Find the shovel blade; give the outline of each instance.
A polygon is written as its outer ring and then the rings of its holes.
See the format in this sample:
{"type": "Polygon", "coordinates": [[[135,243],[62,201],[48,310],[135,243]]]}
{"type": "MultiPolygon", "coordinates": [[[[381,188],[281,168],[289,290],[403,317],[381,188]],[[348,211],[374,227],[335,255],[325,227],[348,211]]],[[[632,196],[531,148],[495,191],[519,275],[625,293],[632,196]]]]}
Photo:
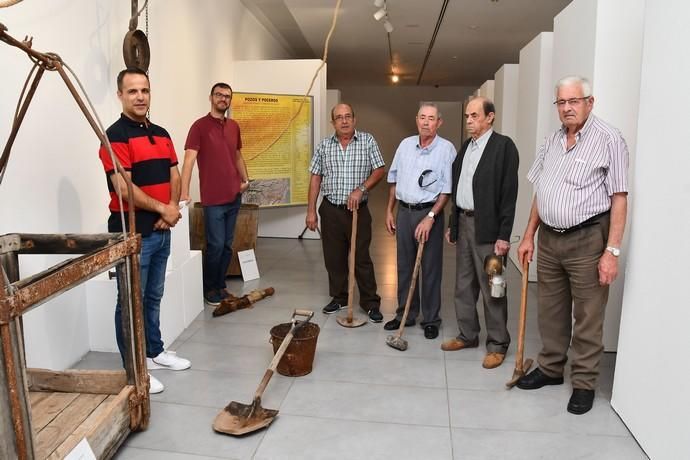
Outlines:
{"type": "Polygon", "coordinates": [[[217,432],[238,436],[259,430],[269,425],[274,420],[279,410],[265,409],[260,405],[260,399],[255,399],[252,404],[244,404],[234,401],[218,413],[213,423],[213,429],[217,432]]]}
{"type": "Polygon", "coordinates": [[[531,367],[533,363],[533,359],[528,359],[523,362],[522,369],[519,369],[519,365],[518,367],[517,364],[512,377],[506,384],[506,388],[510,389],[515,386],[520,378],[527,374],[531,367]]]}
{"type": "Polygon", "coordinates": [[[401,351],[405,351],[408,347],[408,341],[399,336],[395,335],[391,335],[387,337],[386,342],[387,345],[393,348],[401,351]]]}

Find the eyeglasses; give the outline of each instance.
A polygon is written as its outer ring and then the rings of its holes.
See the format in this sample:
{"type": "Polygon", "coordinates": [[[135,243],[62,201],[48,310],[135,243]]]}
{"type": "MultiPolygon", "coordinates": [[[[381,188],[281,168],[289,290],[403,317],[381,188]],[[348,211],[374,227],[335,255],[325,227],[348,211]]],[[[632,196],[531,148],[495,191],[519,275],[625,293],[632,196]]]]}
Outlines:
{"type": "Polygon", "coordinates": [[[426,188],[435,183],[438,179],[437,175],[431,169],[427,169],[422,172],[418,179],[418,184],[420,188],[426,188]]]}
{"type": "Polygon", "coordinates": [[[214,95],[213,96],[219,99],[228,99],[228,100],[232,98],[232,94],[227,94],[216,92],[212,94],[214,95]]]}
{"type": "Polygon", "coordinates": [[[339,115],[335,116],[334,119],[335,122],[341,122],[346,121],[344,120],[350,121],[354,118],[352,114],[348,113],[349,114],[339,115]]]}
{"type": "Polygon", "coordinates": [[[592,96],[589,96],[585,97],[581,97],[566,99],[560,99],[553,102],[553,104],[559,107],[563,107],[567,104],[571,106],[579,105],[582,101],[590,98],[592,96]]]}

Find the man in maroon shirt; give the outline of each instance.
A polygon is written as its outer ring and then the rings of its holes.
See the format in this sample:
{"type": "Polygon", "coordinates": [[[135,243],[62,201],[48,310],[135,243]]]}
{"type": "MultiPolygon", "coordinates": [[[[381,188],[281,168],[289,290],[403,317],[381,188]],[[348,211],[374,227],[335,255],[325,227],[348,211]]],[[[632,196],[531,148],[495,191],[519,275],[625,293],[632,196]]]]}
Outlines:
{"type": "Polygon", "coordinates": [[[209,98],[211,105],[210,113],[194,122],[189,131],[185,145],[185,154],[181,180],[181,199],[190,201],[189,186],[194,165],[198,160],[201,201],[204,208],[204,216],[206,240],[206,248],[203,271],[203,285],[205,301],[211,305],[219,305],[222,300],[230,295],[226,289],[225,276],[232,257],[232,245],[236,221],[241,203],[241,195],[249,186],[248,174],[241,152],[242,143],[238,124],[225,116],[232,98],[232,89],[227,83],[216,83],[212,88],[209,98]]]}

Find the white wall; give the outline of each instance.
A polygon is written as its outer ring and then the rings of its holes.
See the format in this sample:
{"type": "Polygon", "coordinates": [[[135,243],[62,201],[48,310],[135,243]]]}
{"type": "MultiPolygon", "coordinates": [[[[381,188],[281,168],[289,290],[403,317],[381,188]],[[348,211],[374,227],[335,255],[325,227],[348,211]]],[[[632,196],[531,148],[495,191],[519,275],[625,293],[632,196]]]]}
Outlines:
{"type": "Polygon", "coordinates": [[[627,269],[612,401],[612,405],[650,458],[657,460],[690,459],[690,441],[688,437],[690,399],[687,351],[690,347],[690,311],[687,295],[687,256],[690,252],[690,211],[687,205],[690,201],[690,189],[687,172],[690,168],[690,157],[680,136],[687,132],[687,108],[690,103],[690,94],[685,90],[690,69],[690,56],[687,51],[690,35],[686,22],[690,14],[690,4],[682,0],[668,0],[664,2],[646,2],[644,36],[635,173],[633,180],[634,199],[631,204],[627,269]]]}
{"type": "MultiPolygon", "coordinates": [[[[553,32],[542,32],[529,43],[520,51],[519,70],[517,125],[517,131],[515,141],[520,155],[519,178],[519,188],[513,234],[522,237],[529,217],[533,195],[533,188],[526,177],[528,172],[534,161],[537,150],[550,130],[554,116],[552,104],[553,93],[552,89],[552,64],[553,32]]],[[[516,266],[521,270],[516,253],[518,244],[513,244],[509,256],[516,266]]],[[[536,263],[530,264],[529,281],[536,281],[536,263]]],[[[533,261],[536,262],[536,251],[533,261]]]]}
{"type": "MultiPolygon", "coordinates": [[[[321,60],[307,60],[242,61],[235,63],[233,78],[236,91],[303,95],[307,90],[314,74],[321,64],[321,60]]],[[[264,237],[279,237],[296,238],[305,229],[306,206],[292,206],[275,208],[261,209],[259,215],[259,226],[258,235],[264,237]]],[[[327,106],[326,75],[327,66],[324,66],[319,72],[309,95],[313,96],[313,139],[314,147],[329,131],[330,124],[326,125],[326,118],[329,110],[327,106]]],[[[305,232],[304,237],[311,238],[317,236],[310,232],[305,232]]],[[[305,176],[308,181],[308,176],[305,171],[305,176]]]]}
{"type": "MultiPolygon", "coordinates": [[[[103,232],[106,228],[108,195],[103,170],[97,155],[98,141],[55,72],[46,72],[17,139],[5,178],[0,187],[0,234],[16,232],[54,233],[68,232],[83,233],[103,232]]],[[[206,0],[203,5],[183,0],[169,0],[164,3],[151,2],[149,15],[151,53],[152,120],[170,131],[178,153],[182,157],[184,139],[191,122],[208,111],[208,94],[213,81],[231,79],[234,59],[287,57],[286,52],[246,10],[239,0],[206,0]]],[[[114,2],[107,0],[34,0],[2,10],[2,22],[14,37],[34,36],[33,47],[40,51],[53,51],[59,54],[81,78],[104,124],[109,125],[119,116],[120,108],[116,96],[115,75],[123,68],[122,41],[128,28],[130,9],[128,2],[114,2]]],[[[30,365],[64,369],[90,349],[86,304],[86,288],[82,286],[25,315],[27,356],[30,365]]],[[[0,89],[0,139],[6,139],[17,98],[30,67],[29,59],[16,49],[0,43],[0,89]]],[[[23,259],[22,276],[53,264],[54,258],[23,259]]],[[[112,318],[112,310],[102,312],[112,318]]],[[[143,16],[138,23],[144,28],[143,16]]]]}
{"type": "Polygon", "coordinates": [[[494,129],[498,132],[508,136],[515,140],[517,133],[518,90],[519,86],[519,64],[505,64],[495,73],[494,101],[496,109],[496,116],[494,124],[494,129]]]}
{"type": "Polygon", "coordinates": [[[492,100],[494,99],[494,93],[495,81],[493,80],[487,80],[480,86],[479,91],[479,96],[481,96],[489,99],[492,100]]]}
{"type": "MultiPolygon", "coordinates": [[[[620,130],[629,145],[631,164],[629,179],[634,176],[634,166],[637,126],[642,44],[644,0],[575,0],[554,18],[553,71],[553,80],[572,74],[579,74],[591,79],[595,98],[594,113],[620,130]]],[[[620,276],[611,287],[604,326],[604,343],[606,351],[615,351],[617,346],[626,264],[629,252],[626,234],[622,245],[623,251],[619,261],[620,276]]],[[[554,118],[551,126],[552,130],[560,127],[560,122],[554,118]]],[[[629,204],[635,199],[637,193],[631,189],[629,204]]]]}

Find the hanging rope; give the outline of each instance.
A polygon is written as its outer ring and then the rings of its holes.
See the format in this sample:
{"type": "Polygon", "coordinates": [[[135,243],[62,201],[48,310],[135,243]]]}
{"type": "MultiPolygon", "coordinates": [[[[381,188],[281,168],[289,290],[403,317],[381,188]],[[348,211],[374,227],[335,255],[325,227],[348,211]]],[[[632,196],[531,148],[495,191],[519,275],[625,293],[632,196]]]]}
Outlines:
{"type": "Polygon", "coordinates": [[[305,103],[321,70],[327,62],[329,45],[330,40],[337,23],[337,19],[342,0],[337,0],[333,15],[331,26],[325,41],[323,55],[321,63],[315,72],[308,88],[300,103],[296,112],[290,119],[285,127],[273,142],[272,142],[264,149],[250,158],[246,158],[247,161],[254,160],[267,151],[277,143],[288,130],[294,121],[300,114],[305,103]]]}
{"type": "Polygon", "coordinates": [[[23,0],[0,0],[0,8],[5,8],[16,4],[22,1],[23,0]]]}

